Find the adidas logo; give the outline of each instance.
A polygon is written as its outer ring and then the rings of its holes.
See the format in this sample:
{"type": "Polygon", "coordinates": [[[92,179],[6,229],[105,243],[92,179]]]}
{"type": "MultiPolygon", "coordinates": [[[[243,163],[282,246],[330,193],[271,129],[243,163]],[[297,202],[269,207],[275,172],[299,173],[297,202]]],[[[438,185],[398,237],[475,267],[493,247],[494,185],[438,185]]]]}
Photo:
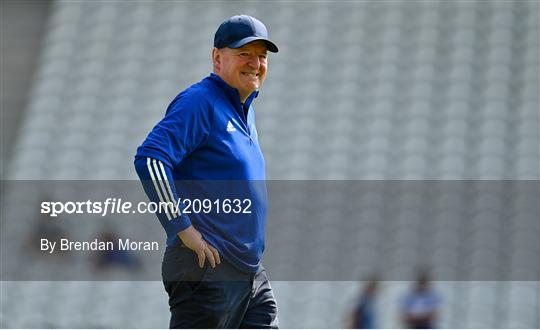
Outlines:
{"type": "Polygon", "coordinates": [[[232,121],[228,121],[227,127],[227,131],[230,132],[235,132],[236,130],[236,129],[231,122],[232,121]]]}

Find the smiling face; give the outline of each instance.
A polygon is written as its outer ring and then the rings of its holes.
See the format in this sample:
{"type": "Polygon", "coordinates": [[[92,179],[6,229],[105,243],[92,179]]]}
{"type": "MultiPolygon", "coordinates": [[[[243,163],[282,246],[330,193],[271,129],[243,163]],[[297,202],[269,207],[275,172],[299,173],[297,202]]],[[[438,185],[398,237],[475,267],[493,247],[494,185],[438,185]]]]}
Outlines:
{"type": "Polygon", "coordinates": [[[259,88],[265,80],[267,67],[267,48],[265,42],[261,40],[257,40],[247,44],[239,48],[233,49],[225,47],[220,49],[214,48],[212,52],[214,68],[214,72],[219,76],[230,86],[237,89],[240,95],[242,104],[251,93],[259,88]]]}

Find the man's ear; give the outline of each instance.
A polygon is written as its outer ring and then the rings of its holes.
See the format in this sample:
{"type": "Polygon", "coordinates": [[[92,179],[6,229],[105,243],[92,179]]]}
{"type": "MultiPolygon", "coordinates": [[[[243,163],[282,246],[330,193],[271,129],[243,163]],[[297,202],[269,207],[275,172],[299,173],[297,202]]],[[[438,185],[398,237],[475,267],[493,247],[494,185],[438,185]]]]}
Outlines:
{"type": "Polygon", "coordinates": [[[213,61],[214,70],[216,70],[216,72],[219,72],[221,67],[221,54],[219,49],[215,47],[214,47],[212,51],[212,63],[213,61]]]}

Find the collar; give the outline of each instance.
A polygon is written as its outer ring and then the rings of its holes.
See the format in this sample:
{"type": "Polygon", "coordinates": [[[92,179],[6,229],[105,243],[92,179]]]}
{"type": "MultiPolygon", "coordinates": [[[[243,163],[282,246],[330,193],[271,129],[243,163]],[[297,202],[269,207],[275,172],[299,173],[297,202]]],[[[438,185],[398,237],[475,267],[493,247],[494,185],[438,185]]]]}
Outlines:
{"type": "Polygon", "coordinates": [[[235,104],[240,104],[246,111],[250,106],[253,101],[258,95],[259,91],[257,90],[250,94],[244,103],[245,104],[241,104],[240,99],[239,93],[237,89],[230,86],[220,77],[214,73],[210,73],[209,78],[217,84],[235,104]]]}

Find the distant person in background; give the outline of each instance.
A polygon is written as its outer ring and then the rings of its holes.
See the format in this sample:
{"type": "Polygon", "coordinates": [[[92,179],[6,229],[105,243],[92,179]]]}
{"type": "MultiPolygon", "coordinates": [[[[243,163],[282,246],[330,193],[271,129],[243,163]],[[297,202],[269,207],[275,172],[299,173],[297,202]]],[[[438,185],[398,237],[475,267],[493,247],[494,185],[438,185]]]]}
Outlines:
{"type": "Polygon", "coordinates": [[[376,277],[368,282],[363,288],[358,301],[352,313],[351,318],[351,328],[356,329],[373,329],[377,327],[376,322],[376,313],[375,309],[376,301],[376,297],[378,289],[378,281],[376,277]]]}
{"type": "MultiPolygon", "coordinates": [[[[40,248],[40,243],[42,239],[46,239],[51,242],[60,242],[61,239],[69,236],[65,229],[65,226],[62,221],[62,216],[55,218],[51,218],[48,214],[40,213],[35,220],[28,235],[28,237],[24,242],[24,250],[31,254],[41,257],[40,254],[45,254],[55,256],[62,256],[64,257],[69,254],[69,251],[58,249],[56,253],[51,253],[40,248]]],[[[44,194],[40,202],[49,201],[53,200],[49,195],[44,194]]]]}
{"type": "Polygon", "coordinates": [[[430,329],[437,328],[437,321],[440,305],[440,298],[431,286],[429,276],[426,272],[422,272],[418,277],[414,288],[404,298],[402,305],[402,319],[404,328],[419,329],[430,329]]]}
{"type": "Polygon", "coordinates": [[[115,232],[109,229],[104,229],[99,236],[99,241],[112,243],[115,249],[109,250],[99,251],[96,258],[95,263],[96,269],[101,271],[111,269],[123,269],[136,270],[140,268],[141,264],[135,255],[130,250],[121,250],[118,243],[119,237],[115,232]]]}

